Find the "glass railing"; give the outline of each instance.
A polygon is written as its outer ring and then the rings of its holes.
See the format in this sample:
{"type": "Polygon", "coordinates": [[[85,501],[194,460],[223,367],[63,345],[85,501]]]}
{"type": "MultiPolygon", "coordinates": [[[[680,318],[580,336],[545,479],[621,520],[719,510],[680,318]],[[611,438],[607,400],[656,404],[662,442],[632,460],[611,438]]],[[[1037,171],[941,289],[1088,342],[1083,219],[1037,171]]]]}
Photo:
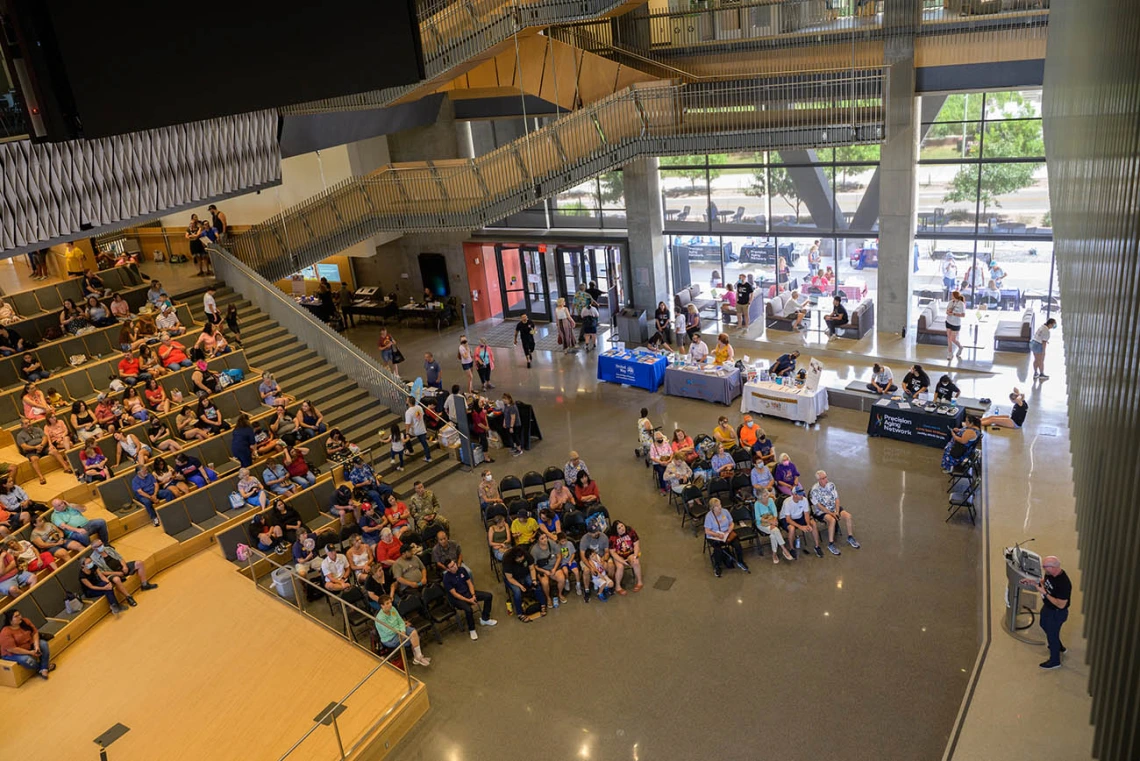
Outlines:
{"type": "MultiPolygon", "coordinates": [[[[430,80],[508,40],[516,33],[528,27],[539,28],[601,16],[629,4],[629,0],[456,0],[452,2],[431,1],[420,4],[417,10],[425,68],[426,79],[430,80]]],[[[331,111],[379,108],[391,104],[420,87],[422,82],[409,85],[316,101],[283,108],[282,113],[303,114],[331,111]]]]}
{"type": "Polygon", "coordinates": [[[861,71],[816,72],[805,76],[718,82],[640,84],[596,102],[479,158],[391,165],[364,177],[351,178],[236,237],[230,251],[268,280],[277,280],[385,230],[477,229],[640,156],[800,148],[882,142],[884,135],[886,70],[861,71]]]}
{"type": "Polygon", "coordinates": [[[365,746],[385,723],[411,696],[418,683],[411,678],[405,659],[410,659],[407,635],[403,631],[387,630],[390,637],[398,640],[399,645],[380,657],[370,646],[376,621],[374,613],[345,601],[342,596],[327,591],[320,585],[298,575],[291,567],[283,566],[259,551],[250,547],[242,571],[258,590],[273,597],[305,617],[377,658],[379,662],[345,694],[329,694],[328,704],[319,710],[312,723],[279,759],[315,761],[347,758],[365,746]]]}

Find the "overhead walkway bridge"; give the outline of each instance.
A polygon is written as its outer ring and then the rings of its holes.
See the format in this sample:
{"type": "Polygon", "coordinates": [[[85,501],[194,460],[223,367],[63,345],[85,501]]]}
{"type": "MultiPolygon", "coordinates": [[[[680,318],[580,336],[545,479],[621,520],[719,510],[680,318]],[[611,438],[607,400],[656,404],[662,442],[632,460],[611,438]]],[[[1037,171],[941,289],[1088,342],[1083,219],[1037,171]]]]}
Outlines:
{"type": "Polygon", "coordinates": [[[592,177],[641,157],[710,152],[775,150],[881,142],[885,134],[887,75],[883,69],[863,71],[816,72],[803,76],[686,84],[667,81],[636,85],[581,109],[492,152],[473,159],[393,164],[365,176],[349,179],[235,237],[230,252],[273,282],[384,231],[472,230],[492,223],[592,177]]]}

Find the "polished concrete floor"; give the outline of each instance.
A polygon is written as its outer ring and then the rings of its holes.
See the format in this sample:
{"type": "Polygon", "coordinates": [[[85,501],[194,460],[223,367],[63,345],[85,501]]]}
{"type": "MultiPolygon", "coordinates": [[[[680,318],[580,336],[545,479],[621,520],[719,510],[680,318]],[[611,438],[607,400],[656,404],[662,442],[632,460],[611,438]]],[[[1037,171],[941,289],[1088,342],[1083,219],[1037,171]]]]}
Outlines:
{"type": "MultiPolygon", "coordinates": [[[[714,754],[720,758],[926,759],[942,756],[982,640],[982,530],[963,519],[945,523],[945,478],[938,468],[939,450],[866,437],[866,414],[835,408],[814,431],[775,419],[763,421],[779,450],[790,454],[807,479],[819,468],[827,469],[854,515],[862,549],[771,565],[770,556],[751,558],[752,575],[731,571],[716,579],[695,537],[653,488],[650,471],[633,457],[635,424],[641,405],[670,429],[677,423],[691,433],[710,431],[721,412],[738,422],[739,410],[596,382],[595,355],[541,355],[528,372],[519,351],[498,350],[495,385],[534,405],[544,439],[520,458],[496,451],[495,477],[563,464],[571,448],[582,453],[612,514],[637,529],[642,539],[647,588],[636,594],[586,606],[576,597],[540,621],[525,625],[506,616],[501,587],[491,575],[475,496],[476,474],[454,474],[435,488],[481,588],[495,592],[498,628],[481,630],[478,643],[451,633],[442,647],[429,644],[432,668],[416,672],[428,685],[433,709],[396,751],[399,759],[466,759],[531,756],[538,737],[554,758],[685,759],[714,754]]],[[[444,366],[445,383],[458,380],[453,358],[458,333],[400,328],[406,375],[416,375],[423,350],[433,350],[444,366]]],[[[373,347],[377,328],[369,326],[348,333],[359,345],[373,347]]],[[[854,376],[866,370],[848,366],[840,372],[854,376]]]]}

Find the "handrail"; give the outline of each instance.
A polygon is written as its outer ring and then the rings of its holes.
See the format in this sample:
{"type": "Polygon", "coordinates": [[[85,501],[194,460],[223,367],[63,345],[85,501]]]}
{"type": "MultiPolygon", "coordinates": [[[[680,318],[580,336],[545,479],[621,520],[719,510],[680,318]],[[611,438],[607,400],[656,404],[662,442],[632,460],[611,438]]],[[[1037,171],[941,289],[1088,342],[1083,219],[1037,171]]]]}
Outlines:
{"type": "Polygon", "coordinates": [[[474,229],[499,220],[594,175],[643,156],[749,150],[770,150],[881,142],[885,134],[886,69],[861,72],[837,71],[822,75],[682,84],[663,82],[636,85],[585,107],[476,159],[389,165],[367,176],[350,178],[234,238],[231,253],[269,280],[278,280],[384,230],[474,229]]]}
{"type": "MultiPolygon", "coordinates": [[[[426,80],[437,77],[506,41],[526,28],[538,29],[602,16],[629,4],[629,0],[461,0],[441,8],[441,3],[422,3],[417,10],[424,61],[426,80]]],[[[292,105],[279,109],[284,114],[301,115],[346,110],[362,110],[380,108],[391,104],[422,86],[422,81],[417,83],[292,105]]]]}

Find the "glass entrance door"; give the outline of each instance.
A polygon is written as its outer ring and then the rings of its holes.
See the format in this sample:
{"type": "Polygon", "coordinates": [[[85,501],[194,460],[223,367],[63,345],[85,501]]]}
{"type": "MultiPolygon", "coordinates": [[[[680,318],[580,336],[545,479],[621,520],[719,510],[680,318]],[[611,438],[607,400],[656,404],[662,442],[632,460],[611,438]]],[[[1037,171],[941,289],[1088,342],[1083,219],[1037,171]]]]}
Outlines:
{"type": "Polygon", "coordinates": [[[536,248],[496,245],[498,270],[503,296],[503,317],[518,317],[525,313],[533,319],[547,321],[551,320],[550,294],[547,283],[547,273],[544,254],[536,248]]]}

